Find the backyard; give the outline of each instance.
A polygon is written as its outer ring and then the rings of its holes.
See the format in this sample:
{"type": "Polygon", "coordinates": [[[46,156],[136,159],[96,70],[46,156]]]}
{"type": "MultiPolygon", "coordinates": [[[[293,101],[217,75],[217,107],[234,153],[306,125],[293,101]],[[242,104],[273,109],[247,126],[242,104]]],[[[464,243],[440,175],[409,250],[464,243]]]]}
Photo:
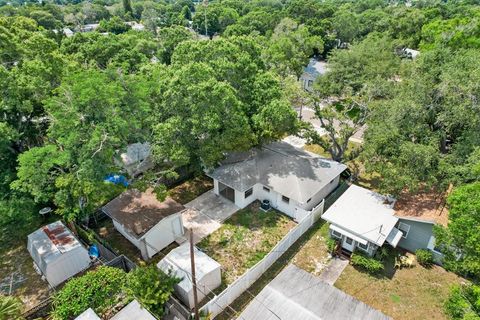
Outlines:
{"type": "Polygon", "coordinates": [[[344,270],[339,279],[335,282],[335,286],[358,299],[396,319],[448,319],[443,312],[443,303],[448,296],[450,287],[454,284],[461,282],[462,278],[446,271],[442,268],[435,265],[430,268],[424,268],[417,263],[411,268],[404,268],[396,270],[393,267],[394,261],[391,255],[385,263],[385,272],[377,276],[372,276],[365,272],[356,269],[350,265],[344,270]]]}
{"type": "Polygon", "coordinates": [[[0,240],[0,253],[1,257],[0,264],[0,293],[5,294],[12,294],[20,298],[24,303],[24,308],[26,311],[48,297],[49,289],[46,281],[42,280],[40,275],[36,273],[33,267],[33,262],[27,249],[27,235],[32,232],[51,221],[54,217],[45,222],[33,211],[31,218],[27,218],[16,222],[15,225],[3,224],[2,220],[0,240]]]}
{"type": "MultiPolygon", "coordinates": [[[[142,258],[139,249],[135,247],[132,243],[117,231],[114,227],[110,218],[107,218],[100,221],[94,230],[104,240],[119,254],[123,254],[136,264],[142,265],[146,263],[142,258]]],[[[205,192],[213,188],[213,183],[211,179],[203,175],[187,180],[168,190],[168,195],[178,202],[184,204],[189,202],[205,192]]],[[[177,245],[174,243],[165,248],[149,261],[149,263],[155,263],[177,245]]]]}
{"type": "Polygon", "coordinates": [[[222,265],[222,274],[224,285],[230,284],[247,270],[263,258],[288,232],[292,228],[296,225],[291,219],[279,212],[273,209],[267,212],[260,211],[260,203],[257,201],[246,208],[239,211],[225,221],[221,227],[213,233],[201,241],[197,246],[222,265]]]}

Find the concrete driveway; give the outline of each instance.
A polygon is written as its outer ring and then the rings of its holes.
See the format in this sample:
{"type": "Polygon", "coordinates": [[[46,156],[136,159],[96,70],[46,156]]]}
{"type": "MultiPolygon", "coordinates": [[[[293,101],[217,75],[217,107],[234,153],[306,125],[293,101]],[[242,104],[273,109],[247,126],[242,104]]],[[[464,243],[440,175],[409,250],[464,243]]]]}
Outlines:
{"type": "Polygon", "coordinates": [[[184,206],[188,209],[183,212],[182,217],[183,224],[186,229],[193,228],[194,238],[194,242],[197,243],[204,238],[219,228],[223,222],[240,209],[235,204],[224,198],[215,194],[213,190],[209,190],[184,206]]]}

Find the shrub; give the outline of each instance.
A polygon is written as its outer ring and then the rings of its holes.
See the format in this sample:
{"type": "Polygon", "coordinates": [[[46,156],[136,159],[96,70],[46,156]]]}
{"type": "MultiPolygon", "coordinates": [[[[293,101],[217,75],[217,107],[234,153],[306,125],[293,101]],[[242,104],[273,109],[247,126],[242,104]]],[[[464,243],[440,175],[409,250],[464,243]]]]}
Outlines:
{"type": "Polygon", "coordinates": [[[371,257],[369,257],[362,253],[358,252],[353,252],[355,253],[352,253],[350,261],[353,266],[358,267],[370,273],[375,274],[373,273],[378,273],[384,270],[384,265],[380,261],[375,259],[371,257]]]}
{"type": "Polygon", "coordinates": [[[327,239],[326,243],[327,247],[329,253],[333,254],[337,246],[337,241],[331,238],[327,238],[327,239]]]}
{"type": "Polygon", "coordinates": [[[431,251],[427,249],[419,249],[415,252],[417,259],[418,263],[423,266],[428,268],[432,266],[434,261],[433,259],[433,255],[431,251]]]}
{"type": "Polygon", "coordinates": [[[480,319],[480,311],[478,308],[478,301],[480,301],[480,286],[472,285],[456,285],[451,288],[450,294],[447,300],[445,301],[444,306],[445,313],[449,316],[450,319],[458,320],[475,319],[480,319]]]}
{"type": "Polygon", "coordinates": [[[127,277],[127,290],[130,297],[138,299],[140,303],[150,311],[160,317],[163,315],[163,307],[165,303],[170,297],[173,292],[175,284],[179,283],[180,279],[164,273],[153,264],[149,266],[141,268],[138,268],[131,272],[127,277]]]}
{"type": "Polygon", "coordinates": [[[72,279],[66,283],[62,290],[55,294],[53,302],[54,310],[52,314],[53,319],[68,319],[73,318],[89,308],[91,308],[100,315],[116,304],[122,296],[123,289],[127,274],[122,270],[117,268],[102,266],[95,270],[91,271],[80,277],[72,279]]]}
{"type": "Polygon", "coordinates": [[[17,320],[24,319],[21,315],[22,305],[21,301],[17,298],[16,297],[0,295],[0,319],[3,320],[17,320]]]}

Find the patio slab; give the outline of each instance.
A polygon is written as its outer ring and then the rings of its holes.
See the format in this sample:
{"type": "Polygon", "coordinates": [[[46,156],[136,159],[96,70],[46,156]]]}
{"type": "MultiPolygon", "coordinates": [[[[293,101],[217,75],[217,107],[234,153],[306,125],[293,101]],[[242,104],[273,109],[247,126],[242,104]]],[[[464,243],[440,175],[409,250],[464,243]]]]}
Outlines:
{"type": "Polygon", "coordinates": [[[194,242],[196,243],[221,227],[223,221],[227,219],[240,209],[240,208],[228,200],[215,194],[212,189],[185,205],[187,209],[182,214],[182,219],[185,229],[193,229],[194,235],[194,242]]]}

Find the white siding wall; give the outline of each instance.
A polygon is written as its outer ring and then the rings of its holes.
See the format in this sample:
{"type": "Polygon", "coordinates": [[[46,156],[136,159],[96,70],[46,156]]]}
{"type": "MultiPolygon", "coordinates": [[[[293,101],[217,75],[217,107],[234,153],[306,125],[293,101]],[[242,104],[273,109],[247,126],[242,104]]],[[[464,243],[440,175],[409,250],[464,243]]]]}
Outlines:
{"type": "Polygon", "coordinates": [[[148,255],[146,249],[145,243],[144,242],[140,240],[135,238],[128,233],[123,226],[114,220],[113,219],[113,223],[116,230],[117,230],[126,238],[136,247],[141,251],[142,256],[144,259],[148,259],[148,255]]]}
{"type": "Polygon", "coordinates": [[[89,265],[91,260],[90,261],[88,251],[82,246],[61,255],[55,260],[48,264],[45,275],[49,284],[53,287],[58,285],[82,271],[86,269],[89,265]]]}
{"type": "Polygon", "coordinates": [[[175,241],[175,239],[184,235],[184,230],[182,221],[180,213],[177,213],[166,218],[162,220],[152,229],[145,235],[144,240],[146,243],[146,250],[148,258],[150,258],[164,248],[175,241]],[[174,227],[174,223],[179,224],[181,227],[174,227]]]}

